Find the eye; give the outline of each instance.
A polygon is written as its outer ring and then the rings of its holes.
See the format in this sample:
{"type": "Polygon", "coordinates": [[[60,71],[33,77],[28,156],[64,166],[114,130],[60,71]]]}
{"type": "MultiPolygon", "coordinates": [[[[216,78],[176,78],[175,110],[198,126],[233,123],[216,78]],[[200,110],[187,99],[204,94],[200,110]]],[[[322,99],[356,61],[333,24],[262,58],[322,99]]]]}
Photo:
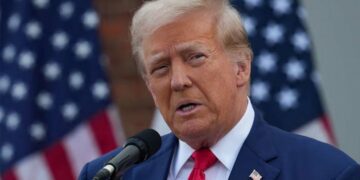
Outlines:
{"type": "Polygon", "coordinates": [[[168,65],[160,65],[155,67],[154,67],[151,72],[151,74],[157,75],[161,75],[165,73],[165,71],[166,73],[168,69],[168,65]]]}
{"type": "Polygon", "coordinates": [[[201,62],[201,61],[206,59],[208,57],[203,53],[196,53],[192,55],[191,55],[189,59],[189,61],[199,63],[197,62],[201,62]]]}

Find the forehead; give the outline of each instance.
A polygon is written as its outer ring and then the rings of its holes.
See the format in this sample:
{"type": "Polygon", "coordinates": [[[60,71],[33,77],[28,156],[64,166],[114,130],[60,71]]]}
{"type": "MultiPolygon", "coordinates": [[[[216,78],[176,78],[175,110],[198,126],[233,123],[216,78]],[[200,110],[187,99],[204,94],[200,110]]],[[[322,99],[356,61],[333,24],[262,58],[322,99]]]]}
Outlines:
{"type": "Polygon", "coordinates": [[[205,10],[198,10],[200,11],[190,12],[179,17],[176,20],[161,27],[156,30],[151,34],[145,37],[142,45],[144,52],[145,60],[147,56],[156,54],[163,53],[172,49],[180,50],[185,49],[191,47],[196,48],[210,43],[211,42],[215,41],[216,32],[214,15],[210,12],[205,10]]]}

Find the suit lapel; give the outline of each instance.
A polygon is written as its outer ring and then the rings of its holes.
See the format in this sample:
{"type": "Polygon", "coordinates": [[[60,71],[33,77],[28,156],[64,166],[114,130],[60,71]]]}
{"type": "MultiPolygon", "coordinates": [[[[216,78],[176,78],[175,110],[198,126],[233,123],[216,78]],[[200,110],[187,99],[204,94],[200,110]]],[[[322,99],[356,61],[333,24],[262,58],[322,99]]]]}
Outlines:
{"type": "Polygon", "coordinates": [[[255,118],[253,126],[244,144],[239,153],[231,173],[229,178],[230,180],[245,179],[250,179],[249,175],[255,170],[261,175],[263,180],[271,180],[275,179],[278,175],[280,170],[270,164],[276,161],[277,157],[277,152],[272,143],[272,139],[271,135],[268,131],[270,127],[264,122],[258,112],[255,109],[255,118]]]}
{"type": "Polygon", "coordinates": [[[177,143],[177,138],[172,134],[170,134],[165,137],[164,138],[163,143],[160,150],[149,159],[142,163],[136,166],[132,171],[127,174],[125,174],[124,179],[147,179],[152,180],[163,179],[167,179],[168,174],[175,147],[176,149],[177,143]]]}
{"type": "MultiPolygon", "coordinates": [[[[262,176],[262,180],[274,180],[280,174],[280,170],[271,165],[277,161],[277,153],[272,141],[272,137],[269,131],[270,126],[260,117],[259,113],[255,109],[255,118],[253,126],[239,153],[233,168],[229,177],[229,180],[248,179],[253,170],[255,170],[262,176]]],[[[161,148],[161,149],[148,160],[138,165],[125,174],[124,179],[158,179],[162,180],[167,179],[168,174],[174,151],[178,142],[176,137],[172,134],[165,136],[161,148]]]]}
{"type": "Polygon", "coordinates": [[[244,145],[238,157],[230,175],[229,180],[233,180],[244,179],[244,180],[249,179],[249,175],[255,170],[264,178],[261,179],[267,180],[271,180],[275,179],[279,172],[280,171],[276,168],[270,165],[265,161],[257,156],[257,154],[252,151],[251,148],[248,147],[244,145]]]}

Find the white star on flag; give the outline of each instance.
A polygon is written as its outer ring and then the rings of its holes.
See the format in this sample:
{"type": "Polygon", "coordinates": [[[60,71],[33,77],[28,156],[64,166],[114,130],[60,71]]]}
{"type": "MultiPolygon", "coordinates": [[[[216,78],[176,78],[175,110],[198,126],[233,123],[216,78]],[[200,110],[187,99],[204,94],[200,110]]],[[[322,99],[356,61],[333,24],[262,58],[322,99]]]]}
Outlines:
{"type": "Polygon", "coordinates": [[[294,90],[287,88],[283,88],[279,93],[277,97],[278,101],[278,102],[280,106],[283,110],[287,110],[293,108],[297,105],[298,95],[298,93],[294,90]]]}
{"type": "Polygon", "coordinates": [[[284,70],[289,80],[293,81],[296,80],[300,80],[304,78],[305,70],[304,63],[303,65],[302,61],[295,59],[291,59],[290,61],[285,64],[284,70]]]}
{"type": "Polygon", "coordinates": [[[5,76],[0,77],[0,93],[5,93],[7,90],[8,92],[8,90],[10,86],[10,81],[9,77],[4,75],[5,76]]]}
{"type": "Polygon", "coordinates": [[[76,54],[78,58],[84,59],[88,57],[90,55],[91,51],[91,46],[89,42],[85,41],[78,41],[80,42],[76,43],[75,47],[74,51],[75,49],[75,54],[76,54]]]}
{"type": "Polygon", "coordinates": [[[34,123],[36,124],[32,124],[30,127],[30,134],[35,140],[39,141],[44,139],[46,133],[45,130],[44,126],[40,123],[34,123]]]}
{"type": "Polygon", "coordinates": [[[84,13],[83,18],[83,22],[85,26],[85,27],[89,28],[93,28],[97,27],[98,23],[99,23],[99,19],[97,15],[94,11],[88,11],[84,13]]]}
{"type": "Polygon", "coordinates": [[[74,119],[77,116],[78,112],[78,108],[75,104],[75,103],[70,102],[70,103],[65,104],[62,109],[62,111],[64,118],[70,121],[74,119]]]}
{"type": "Polygon", "coordinates": [[[69,78],[69,83],[71,88],[72,86],[72,88],[77,90],[81,88],[84,82],[84,78],[82,74],[83,73],[78,72],[74,72],[73,74],[72,72],[69,78]]]}
{"type": "Polygon", "coordinates": [[[271,3],[272,8],[273,8],[275,13],[278,14],[282,15],[283,14],[289,13],[290,11],[291,6],[291,2],[290,1],[292,0],[273,0],[271,3]]]}
{"type": "Polygon", "coordinates": [[[15,47],[12,45],[8,45],[3,49],[2,56],[5,62],[12,62],[15,56],[15,47]]]}
{"type": "Polygon", "coordinates": [[[14,99],[19,100],[20,100],[24,99],[26,95],[28,90],[27,89],[27,88],[25,84],[21,82],[18,82],[13,85],[11,93],[14,99]]]}
{"type": "Polygon", "coordinates": [[[16,130],[18,127],[20,123],[20,118],[18,114],[14,112],[13,112],[9,114],[6,119],[6,125],[9,130],[16,130]]]}
{"type": "Polygon", "coordinates": [[[19,27],[21,22],[21,18],[20,18],[19,14],[12,14],[14,15],[10,16],[10,18],[9,18],[7,26],[9,30],[13,32],[17,30],[19,27]]]}
{"type": "Polygon", "coordinates": [[[251,36],[255,34],[256,23],[255,19],[248,16],[243,16],[244,28],[245,26],[246,32],[247,32],[249,36],[251,36]]]}
{"type": "Polygon", "coordinates": [[[244,0],[246,5],[247,6],[251,8],[257,7],[261,5],[262,4],[262,0],[244,0]]]}
{"type": "Polygon", "coordinates": [[[39,94],[37,98],[37,105],[43,109],[47,110],[52,106],[53,102],[53,100],[50,94],[50,93],[47,92],[43,92],[39,94]]]}
{"type": "Polygon", "coordinates": [[[30,22],[26,25],[25,31],[27,36],[33,39],[37,39],[41,35],[42,31],[41,27],[39,23],[40,22],[32,21],[30,22]]]}
{"type": "Polygon", "coordinates": [[[276,67],[276,64],[277,58],[274,54],[267,52],[262,52],[258,57],[256,63],[257,67],[259,68],[260,72],[265,73],[267,73],[275,71],[276,67]]]}
{"type": "Polygon", "coordinates": [[[57,50],[61,50],[67,45],[69,41],[68,37],[66,33],[62,31],[58,31],[60,32],[56,32],[52,37],[52,44],[57,50]]]}
{"type": "Polygon", "coordinates": [[[285,29],[284,31],[284,29],[281,25],[272,23],[270,23],[265,29],[263,32],[263,35],[269,45],[273,45],[282,41],[285,29]]]}
{"type": "Polygon", "coordinates": [[[34,6],[40,9],[42,9],[48,6],[49,0],[33,0],[33,2],[34,6]]]}
{"type": "Polygon", "coordinates": [[[93,86],[92,91],[93,95],[98,99],[103,99],[107,97],[109,93],[109,90],[107,86],[104,82],[96,82],[93,86]]]}
{"type": "Polygon", "coordinates": [[[1,148],[0,155],[2,160],[7,161],[11,160],[13,156],[14,152],[14,149],[12,145],[8,143],[5,143],[1,148]]]}
{"type": "Polygon", "coordinates": [[[65,19],[69,18],[73,15],[74,9],[74,4],[71,2],[65,2],[61,4],[59,8],[59,13],[61,17],[65,19]]]}
{"type": "Polygon", "coordinates": [[[258,102],[260,101],[264,101],[268,98],[269,94],[269,85],[264,82],[260,81],[256,81],[252,84],[251,89],[251,94],[254,100],[258,102]]]}
{"type": "Polygon", "coordinates": [[[23,51],[25,52],[21,52],[19,56],[19,63],[20,67],[25,69],[29,69],[33,67],[35,62],[35,58],[34,54],[30,51],[23,51]]]}
{"type": "Polygon", "coordinates": [[[297,31],[293,36],[291,40],[296,50],[300,51],[304,51],[309,49],[310,47],[310,42],[308,37],[306,33],[302,31],[297,31]]]}
{"type": "Polygon", "coordinates": [[[44,72],[45,76],[48,80],[55,80],[60,76],[61,72],[61,70],[59,64],[54,62],[49,62],[51,63],[46,64],[44,68],[44,72]]]}

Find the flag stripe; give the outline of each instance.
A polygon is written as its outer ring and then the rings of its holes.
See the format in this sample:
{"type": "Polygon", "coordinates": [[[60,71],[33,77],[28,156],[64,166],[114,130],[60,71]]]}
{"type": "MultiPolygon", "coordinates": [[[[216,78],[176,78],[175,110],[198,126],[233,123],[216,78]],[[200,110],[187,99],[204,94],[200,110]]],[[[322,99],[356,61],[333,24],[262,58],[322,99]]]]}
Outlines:
{"type": "Polygon", "coordinates": [[[51,180],[53,179],[52,175],[49,170],[47,164],[45,160],[41,154],[37,154],[30,156],[22,161],[20,164],[15,167],[15,170],[19,180],[51,180]]]}
{"type": "Polygon", "coordinates": [[[116,140],[115,140],[113,132],[111,130],[111,124],[108,116],[106,112],[107,111],[104,111],[97,114],[97,115],[93,117],[89,124],[91,129],[94,134],[94,138],[100,151],[102,154],[108,152],[113,149],[117,147],[116,140]]]}
{"type": "Polygon", "coordinates": [[[107,112],[108,118],[111,124],[112,131],[114,135],[113,138],[114,136],[117,146],[118,146],[123,144],[125,139],[126,139],[123,128],[121,121],[121,120],[118,109],[114,106],[113,105],[108,108],[107,107],[107,112]]]}
{"type": "Polygon", "coordinates": [[[51,147],[44,152],[44,156],[46,160],[48,166],[55,180],[74,179],[75,179],[73,172],[71,168],[72,166],[72,161],[67,157],[69,157],[65,149],[61,143],[56,143],[51,147]]]}
{"type": "Polygon", "coordinates": [[[313,120],[296,130],[294,132],[298,134],[306,136],[311,137],[325,143],[331,143],[330,137],[329,136],[327,132],[323,126],[322,121],[321,119],[315,119],[317,120],[313,120]]]}
{"type": "Polygon", "coordinates": [[[119,129],[117,128],[112,128],[113,124],[120,124],[118,123],[112,123],[107,112],[109,111],[105,111],[100,113],[91,120],[89,124],[82,125],[75,129],[74,132],[66,137],[63,144],[59,143],[55,144],[54,146],[47,150],[45,156],[46,160],[42,157],[42,153],[33,155],[19,162],[19,165],[16,166],[16,172],[8,171],[4,174],[4,180],[27,179],[47,180],[54,179],[71,178],[72,174],[77,176],[80,172],[83,165],[90,160],[94,159],[103,153],[115,148],[118,144],[113,136],[114,132],[110,131],[102,131],[105,129],[119,129]],[[49,173],[48,165],[51,169],[52,174],[49,173]],[[106,146],[100,144],[106,142],[106,146]],[[97,135],[103,138],[96,138],[97,135]],[[19,178],[14,174],[18,174],[19,178]],[[100,150],[101,146],[103,150],[100,150]]]}
{"type": "Polygon", "coordinates": [[[17,180],[17,176],[16,175],[12,170],[9,170],[5,172],[2,176],[3,180],[17,180]]]}
{"type": "Polygon", "coordinates": [[[71,161],[71,164],[73,168],[73,172],[77,175],[80,173],[81,169],[85,164],[87,162],[90,160],[94,159],[100,155],[99,148],[98,150],[97,144],[94,139],[94,135],[91,131],[91,129],[88,124],[84,124],[77,128],[75,132],[71,134],[65,139],[64,143],[64,147],[68,156],[71,161]]]}
{"type": "Polygon", "coordinates": [[[334,132],[332,128],[331,122],[330,121],[326,115],[325,115],[321,117],[321,119],[323,126],[325,129],[329,137],[331,144],[336,145],[337,145],[337,143],[334,132]]]}

